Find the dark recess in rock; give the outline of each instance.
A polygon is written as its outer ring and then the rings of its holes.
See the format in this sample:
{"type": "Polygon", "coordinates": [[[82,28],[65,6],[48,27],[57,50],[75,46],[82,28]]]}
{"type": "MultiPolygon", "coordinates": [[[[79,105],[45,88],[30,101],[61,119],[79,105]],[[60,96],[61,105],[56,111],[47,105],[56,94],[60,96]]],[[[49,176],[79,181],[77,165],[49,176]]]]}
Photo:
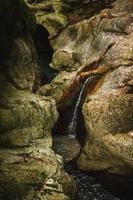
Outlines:
{"type": "Polygon", "coordinates": [[[42,26],[41,25],[37,25],[36,28],[34,35],[34,40],[38,56],[38,63],[41,69],[41,83],[42,85],[47,83],[51,82],[53,78],[57,75],[57,71],[51,68],[50,65],[49,65],[52,60],[53,50],[50,44],[49,38],[48,40],[49,35],[48,31],[42,26]]]}

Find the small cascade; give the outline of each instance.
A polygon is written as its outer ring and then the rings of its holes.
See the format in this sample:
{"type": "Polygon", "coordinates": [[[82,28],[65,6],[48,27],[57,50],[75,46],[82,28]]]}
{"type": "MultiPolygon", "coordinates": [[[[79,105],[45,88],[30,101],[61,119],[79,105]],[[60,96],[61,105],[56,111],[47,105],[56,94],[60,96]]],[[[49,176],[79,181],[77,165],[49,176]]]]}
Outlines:
{"type": "Polygon", "coordinates": [[[74,139],[76,138],[76,131],[78,119],[78,116],[81,105],[82,99],[83,101],[84,93],[89,83],[91,83],[91,82],[93,78],[93,76],[90,77],[88,77],[83,84],[83,85],[79,94],[74,110],[72,116],[72,118],[69,125],[69,138],[74,139]]]}
{"type": "Polygon", "coordinates": [[[88,92],[92,91],[92,90],[95,86],[96,81],[99,79],[99,75],[92,75],[84,80],[78,95],[76,99],[74,99],[73,104],[66,110],[65,111],[65,116],[64,114],[64,110],[60,111],[60,117],[58,121],[54,127],[52,131],[53,137],[53,149],[55,152],[63,157],[65,163],[67,163],[77,158],[84,143],[86,135],[86,129],[85,129],[83,116],[81,112],[83,103],[87,93],[88,92]]]}

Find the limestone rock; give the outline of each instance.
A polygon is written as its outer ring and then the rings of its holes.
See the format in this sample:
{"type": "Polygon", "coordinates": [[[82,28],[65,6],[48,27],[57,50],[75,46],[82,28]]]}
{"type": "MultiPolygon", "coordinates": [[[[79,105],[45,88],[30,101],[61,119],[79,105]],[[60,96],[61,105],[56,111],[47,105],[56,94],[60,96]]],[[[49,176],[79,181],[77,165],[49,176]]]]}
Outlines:
{"type": "MultiPolygon", "coordinates": [[[[108,68],[106,74],[96,86],[92,93],[90,93],[87,97],[83,107],[83,113],[85,121],[87,132],[87,136],[86,141],[77,164],[78,164],[79,168],[86,170],[105,170],[112,173],[125,174],[133,172],[133,150],[133,139],[132,135],[133,125],[133,93],[132,95],[133,87],[132,82],[133,78],[132,73],[133,75],[133,44],[132,40],[133,34],[133,23],[132,13],[130,8],[133,7],[133,2],[129,1],[124,1],[124,3],[121,1],[116,2],[116,7],[108,12],[112,15],[116,16],[108,21],[107,18],[102,19],[102,24],[100,26],[100,34],[96,35],[95,40],[98,41],[96,50],[98,54],[106,47],[107,41],[109,43],[114,42],[113,46],[106,53],[99,62],[99,65],[105,66],[102,68],[108,68]],[[97,40],[100,35],[101,39],[102,40],[97,40]],[[109,68],[113,68],[110,72],[109,68]],[[116,10],[120,12],[115,13],[116,10]]],[[[93,43],[92,43],[90,48],[94,48],[93,43]]],[[[99,26],[95,26],[98,28],[99,26]]]]}
{"type": "Polygon", "coordinates": [[[31,10],[32,10],[36,17],[37,23],[41,25],[47,29],[50,35],[50,37],[51,39],[55,37],[61,32],[63,28],[67,27],[67,25],[80,21],[83,19],[91,17],[92,15],[102,9],[105,5],[104,1],[103,0],[91,1],[79,1],[56,0],[39,0],[41,1],[35,0],[25,0],[25,1],[31,10]]]}
{"type": "Polygon", "coordinates": [[[132,173],[133,167],[133,161],[132,163],[133,153],[132,149],[133,147],[133,138],[131,133],[133,128],[133,96],[131,90],[131,86],[128,85],[127,81],[133,79],[132,73],[133,69],[133,66],[127,67],[123,66],[106,75],[106,76],[100,87],[96,90],[94,94],[90,95],[87,97],[83,107],[83,112],[86,126],[88,134],[87,137],[86,142],[78,162],[79,167],[85,170],[106,170],[109,172],[121,174],[132,173]]]}
{"type": "MultiPolygon", "coordinates": [[[[78,87],[79,83],[77,79],[76,78],[77,72],[70,72],[62,71],[56,76],[50,84],[45,85],[41,87],[37,90],[37,93],[43,96],[46,96],[51,97],[56,100],[57,103],[62,104],[66,101],[70,101],[70,96],[75,96],[76,91],[75,88],[76,87],[78,87]],[[70,88],[71,85],[73,85],[74,86],[70,88]]],[[[68,103],[69,105],[69,102],[68,103]]]]}
{"type": "Polygon", "coordinates": [[[53,80],[51,84],[43,87],[39,92],[39,94],[48,94],[48,96],[53,96],[58,103],[63,96],[67,99],[69,95],[63,95],[67,89],[65,88],[71,88],[72,82],[69,80],[73,79],[87,76],[91,76],[95,74],[99,74],[103,77],[94,83],[92,89],[88,88],[89,93],[83,107],[83,113],[87,131],[86,141],[77,163],[78,167],[84,170],[105,170],[114,173],[123,174],[132,173],[133,169],[133,152],[132,154],[133,142],[132,134],[133,126],[133,107],[132,103],[133,97],[132,93],[133,89],[133,78],[132,74],[133,68],[133,44],[132,40],[133,36],[133,17],[132,13],[133,7],[133,2],[130,0],[117,0],[112,9],[107,9],[103,10],[98,14],[88,19],[82,20],[77,23],[68,25],[51,43],[54,49],[54,53],[51,65],[54,68],[62,72],[53,80]],[[64,87],[63,77],[64,71],[67,77],[67,81],[68,85],[64,87]]]}
{"type": "MultiPolygon", "coordinates": [[[[19,30],[19,35],[16,33],[18,29],[16,29],[10,39],[12,44],[12,47],[6,56],[4,51],[5,56],[1,58],[0,63],[0,199],[15,200],[19,199],[28,200],[39,199],[48,200],[67,200],[72,199],[75,189],[75,185],[73,179],[63,170],[63,161],[61,157],[57,155],[51,150],[52,144],[51,130],[58,117],[55,101],[51,98],[39,96],[36,92],[40,83],[40,70],[37,64],[37,57],[35,48],[28,29],[23,35],[23,29],[19,30]]],[[[14,4],[8,1],[4,1],[1,5],[4,10],[4,5],[8,4],[12,9],[12,6],[18,4],[18,12],[22,5],[20,1],[14,1],[14,4]]],[[[19,26],[20,25],[26,26],[20,16],[19,26]]],[[[24,16],[26,21],[28,20],[25,14],[24,16]]],[[[11,16],[16,14],[13,11],[11,16]]],[[[8,23],[4,25],[8,27],[8,23]]],[[[5,11],[4,15],[8,14],[5,11]]],[[[5,16],[2,16],[5,20],[5,16]]]]}

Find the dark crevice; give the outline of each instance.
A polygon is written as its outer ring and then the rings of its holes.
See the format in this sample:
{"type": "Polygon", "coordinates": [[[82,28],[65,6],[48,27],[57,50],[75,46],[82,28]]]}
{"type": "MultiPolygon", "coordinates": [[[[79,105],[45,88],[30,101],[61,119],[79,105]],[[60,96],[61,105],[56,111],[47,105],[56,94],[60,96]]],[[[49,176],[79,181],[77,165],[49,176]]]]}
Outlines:
{"type": "Polygon", "coordinates": [[[128,94],[133,94],[133,86],[130,86],[128,89],[127,95],[128,94]]]}
{"type": "Polygon", "coordinates": [[[34,41],[36,48],[38,56],[38,63],[41,69],[41,85],[43,85],[51,82],[53,78],[57,75],[58,72],[52,68],[51,68],[49,64],[51,63],[53,54],[53,50],[50,44],[49,38],[49,34],[47,30],[42,26],[41,25],[37,25],[34,36],[34,41]]]}
{"type": "Polygon", "coordinates": [[[70,0],[72,1],[64,0],[63,1],[63,2],[68,3],[70,4],[68,5],[75,6],[80,6],[84,4],[85,5],[90,5],[91,6],[96,5],[100,2],[101,5],[103,5],[103,7],[111,7],[112,5],[116,0],[87,0],[79,1],[81,0],[77,1],[73,0],[74,1],[70,0]]]}

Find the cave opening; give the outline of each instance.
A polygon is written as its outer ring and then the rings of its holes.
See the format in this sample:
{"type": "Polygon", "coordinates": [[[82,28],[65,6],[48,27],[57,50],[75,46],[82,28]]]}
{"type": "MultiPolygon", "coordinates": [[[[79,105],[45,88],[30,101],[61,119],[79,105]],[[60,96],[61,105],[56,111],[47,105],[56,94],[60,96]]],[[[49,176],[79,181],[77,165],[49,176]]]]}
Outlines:
{"type": "Polygon", "coordinates": [[[52,60],[53,52],[53,48],[51,46],[49,38],[49,34],[47,30],[42,26],[37,24],[35,32],[33,37],[37,52],[38,56],[38,63],[40,67],[41,71],[41,85],[47,84],[51,82],[54,77],[58,74],[57,70],[54,69],[50,67],[50,64],[52,60]]]}

